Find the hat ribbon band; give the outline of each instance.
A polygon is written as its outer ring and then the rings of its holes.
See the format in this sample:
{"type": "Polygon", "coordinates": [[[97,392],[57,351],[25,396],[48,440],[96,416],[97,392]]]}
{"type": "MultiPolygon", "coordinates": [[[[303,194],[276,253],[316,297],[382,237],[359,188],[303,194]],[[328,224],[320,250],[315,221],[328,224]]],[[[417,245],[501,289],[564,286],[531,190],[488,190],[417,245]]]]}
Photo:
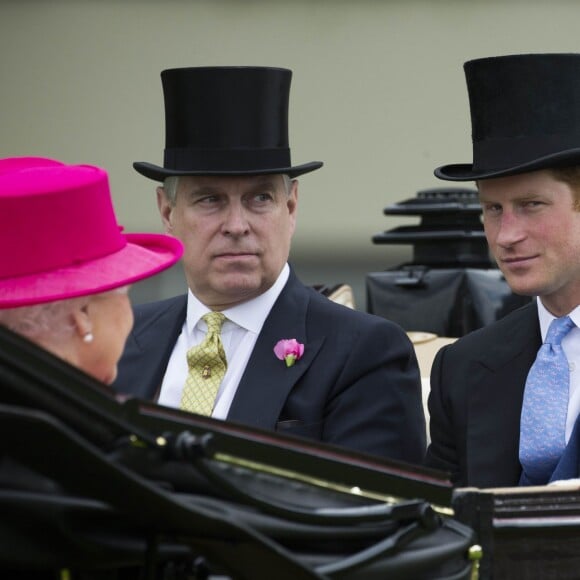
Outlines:
{"type": "Polygon", "coordinates": [[[574,151],[580,155],[580,135],[576,134],[563,135],[551,135],[516,137],[497,139],[488,139],[473,142],[473,169],[479,171],[497,170],[530,163],[541,158],[574,151]]]}
{"type": "Polygon", "coordinates": [[[190,171],[230,171],[254,169],[286,168],[291,166],[289,148],[283,148],[263,149],[265,148],[215,149],[175,148],[169,148],[164,151],[164,167],[168,169],[190,171]]]}

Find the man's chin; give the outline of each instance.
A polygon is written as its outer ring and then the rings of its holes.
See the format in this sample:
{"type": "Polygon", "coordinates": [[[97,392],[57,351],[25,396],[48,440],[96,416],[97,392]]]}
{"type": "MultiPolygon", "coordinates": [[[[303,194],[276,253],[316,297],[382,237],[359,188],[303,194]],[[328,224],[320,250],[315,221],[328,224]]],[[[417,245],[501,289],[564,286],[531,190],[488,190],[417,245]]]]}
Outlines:
{"type": "Polygon", "coordinates": [[[234,279],[229,279],[223,280],[219,287],[219,291],[226,298],[243,301],[256,297],[264,291],[262,281],[253,277],[242,277],[238,276],[234,279]]]}
{"type": "Polygon", "coordinates": [[[543,286],[536,282],[528,280],[520,279],[510,276],[506,277],[506,281],[512,292],[515,294],[523,296],[537,296],[542,294],[544,290],[543,286]]]}

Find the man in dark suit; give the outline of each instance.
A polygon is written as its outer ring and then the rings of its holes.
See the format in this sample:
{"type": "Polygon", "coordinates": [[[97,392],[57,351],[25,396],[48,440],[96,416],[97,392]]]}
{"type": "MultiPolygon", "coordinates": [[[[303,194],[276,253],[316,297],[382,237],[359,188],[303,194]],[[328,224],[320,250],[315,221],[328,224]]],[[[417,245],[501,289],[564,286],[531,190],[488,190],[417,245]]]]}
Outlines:
{"type": "Polygon", "coordinates": [[[291,71],[264,67],[208,67],[166,70],[162,74],[166,113],[166,143],[164,167],[141,162],[133,165],[142,175],[164,183],[157,190],[158,207],[167,233],[183,241],[185,248],[183,263],[189,294],[136,308],[134,329],[119,367],[116,390],[184,409],[183,396],[188,370],[187,353],[202,341],[208,327],[201,317],[211,311],[225,314],[220,336],[227,366],[211,411],[211,416],[409,462],[421,462],[424,455],[425,431],[418,366],[410,341],[399,327],[383,319],[340,306],[301,283],[287,263],[295,226],[298,200],[298,176],[321,167],[320,161],[292,167],[288,142],[287,117],[291,71]],[[286,339],[298,349],[288,365],[274,346],[286,339]]]}
{"type": "Polygon", "coordinates": [[[442,166],[434,171],[438,178],[454,181],[477,181],[486,235],[492,253],[513,292],[538,298],[528,305],[440,350],[433,362],[429,402],[431,442],[427,454],[427,465],[450,471],[457,486],[496,487],[547,483],[556,478],[577,477],[578,461],[568,457],[576,452],[574,426],[580,410],[580,293],[580,61],[580,54],[528,54],[479,59],[464,64],[472,119],[473,163],[442,166]],[[569,325],[556,341],[551,339],[550,329],[561,322],[569,325]],[[548,365],[544,354],[547,348],[551,358],[548,365]]]}

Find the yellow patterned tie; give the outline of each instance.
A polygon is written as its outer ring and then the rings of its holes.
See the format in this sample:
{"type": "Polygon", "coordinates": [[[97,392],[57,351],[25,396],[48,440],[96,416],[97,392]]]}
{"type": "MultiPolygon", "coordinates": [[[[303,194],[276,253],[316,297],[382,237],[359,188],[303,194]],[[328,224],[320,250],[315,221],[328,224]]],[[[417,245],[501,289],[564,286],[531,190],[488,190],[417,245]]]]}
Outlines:
{"type": "Polygon", "coordinates": [[[227,363],[220,335],[220,329],[226,317],[220,312],[210,312],[202,317],[208,327],[206,337],[200,344],[189,349],[187,356],[189,371],[182,395],[180,407],[183,410],[204,415],[211,415],[218,390],[227,368],[227,363]]]}

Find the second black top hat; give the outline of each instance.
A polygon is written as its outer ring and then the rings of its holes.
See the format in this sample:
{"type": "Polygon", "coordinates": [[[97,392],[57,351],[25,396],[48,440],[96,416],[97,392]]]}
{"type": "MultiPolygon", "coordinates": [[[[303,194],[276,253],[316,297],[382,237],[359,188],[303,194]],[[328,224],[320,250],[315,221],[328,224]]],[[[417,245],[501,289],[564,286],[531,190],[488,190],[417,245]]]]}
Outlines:
{"type": "Polygon", "coordinates": [[[546,168],[580,163],[580,54],[563,54],[553,53],[512,55],[478,59],[466,62],[464,67],[469,97],[472,127],[473,153],[473,164],[456,164],[439,167],[434,172],[438,178],[455,181],[466,181],[511,175],[546,168]]]}

